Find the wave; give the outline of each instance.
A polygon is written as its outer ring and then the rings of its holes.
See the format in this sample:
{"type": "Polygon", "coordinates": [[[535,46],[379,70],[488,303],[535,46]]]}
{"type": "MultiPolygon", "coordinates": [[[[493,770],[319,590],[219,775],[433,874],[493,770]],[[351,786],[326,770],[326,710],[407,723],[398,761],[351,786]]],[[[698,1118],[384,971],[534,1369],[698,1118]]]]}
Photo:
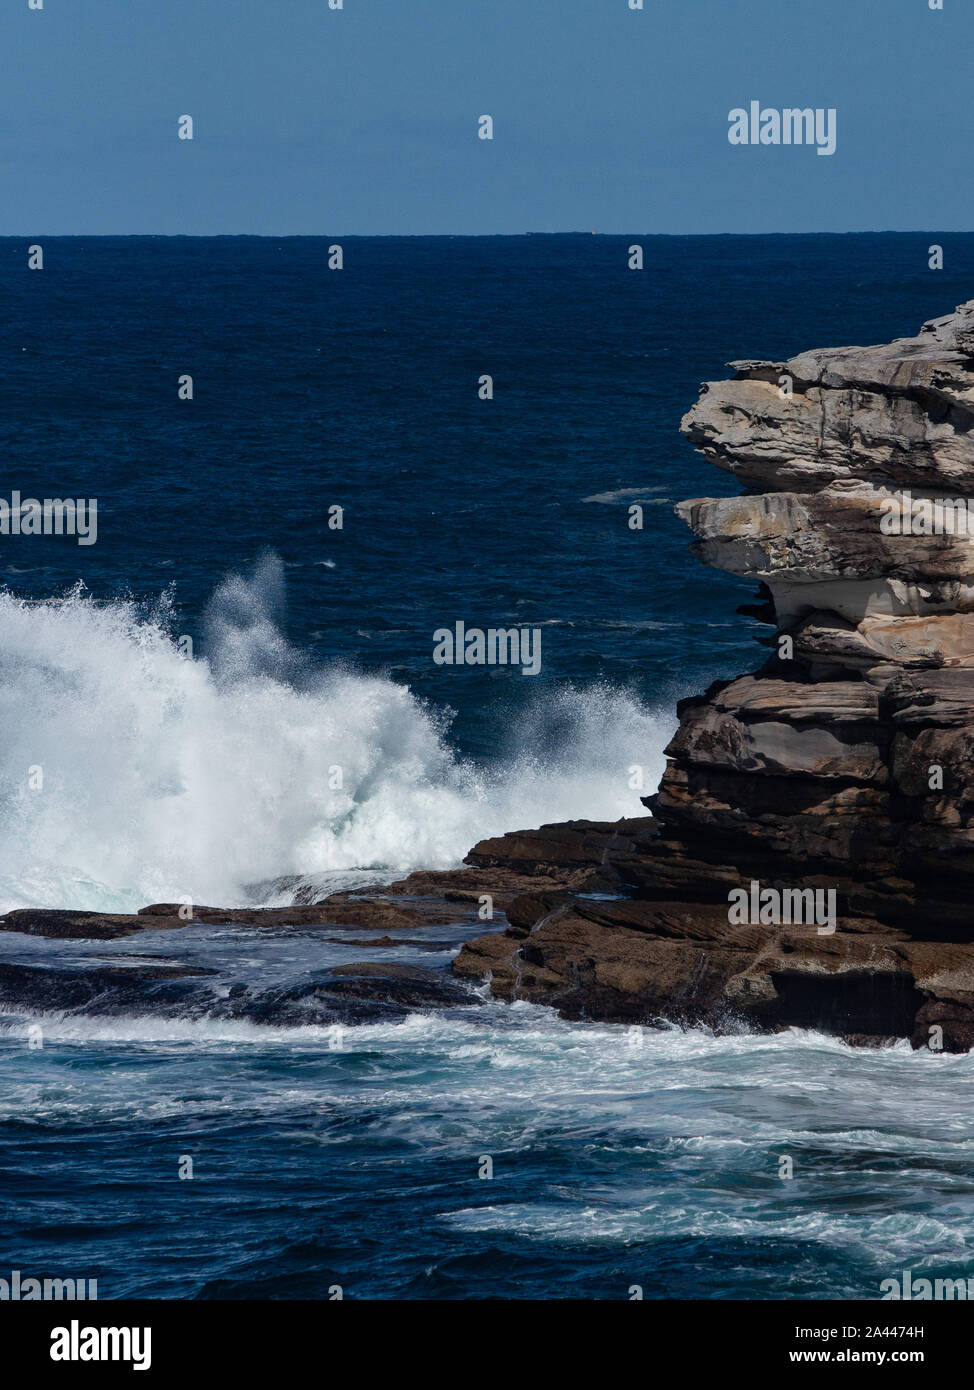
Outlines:
{"type": "Polygon", "coordinates": [[[57,603],[29,604],[0,592],[0,909],[32,905],[126,911],[162,899],[242,905],[254,900],[249,884],[277,877],[368,870],[387,879],[415,868],[453,868],[479,838],[550,821],[643,814],[638,791],[629,790],[627,768],[642,764],[647,788],[657,782],[672,722],[621,689],[547,685],[524,715],[505,755],[487,766],[459,758],[449,741],[451,714],[432,707],[389,678],[310,662],[283,635],[284,567],[268,555],[250,577],[230,576],[217,588],[204,617],[204,656],[185,657],[167,597],[150,610],[132,601],[95,602],[80,585],[57,603]]]}

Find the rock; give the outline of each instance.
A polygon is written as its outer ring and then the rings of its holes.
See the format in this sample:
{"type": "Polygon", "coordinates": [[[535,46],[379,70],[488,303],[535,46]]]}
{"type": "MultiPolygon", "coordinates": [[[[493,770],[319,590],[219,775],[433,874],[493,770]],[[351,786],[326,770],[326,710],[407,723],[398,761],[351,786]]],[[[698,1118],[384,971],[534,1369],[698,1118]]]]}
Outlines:
{"type": "Polygon", "coordinates": [[[98,1015],[154,1013],[185,1016],[204,1011],[206,1000],[212,998],[211,990],[200,990],[200,982],[213,975],[212,971],[186,966],[144,966],[54,968],[0,962],[0,1005],[33,1013],[80,1013],[98,1015]]]}
{"type": "MultiPolygon", "coordinates": [[[[190,920],[215,925],[238,925],[265,928],[292,926],[339,925],[379,931],[414,927],[431,923],[448,923],[456,920],[457,912],[440,903],[426,904],[415,909],[391,902],[371,889],[358,894],[336,893],[316,904],[268,908],[226,908],[193,906],[190,920]]],[[[147,925],[154,925],[157,918],[168,920],[179,904],[154,904],[140,910],[138,917],[153,919],[147,925]]]]}
{"type": "Polygon", "coordinates": [[[330,973],[331,978],[336,978],[348,976],[360,978],[380,978],[387,981],[398,980],[431,982],[438,979],[438,972],[414,966],[384,962],[361,961],[346,964],[333,968],[330,973]]]}
{"type": "Polygon", "coordinates": [[[327,942],[344,946],[366,947],[371,950],[379,948],[385,949],[408,948],[431,951],[438,951],[446,949],[450,943],[441,939],[425,939],[395,938],[388,936],[368,939],[348,939],[337,937],[324,938],[327,942]]]}
{"type": "Polygon", "coordinates": [[[238,982],[223,988],[215,970],[173,965],[92,966],[87,964],[58,968],[0,962],[0,1007],[6,1012],[21,1011],[27,1014],[236,1019],[277,1027],[324,1026],[402,1019],[412,1011],[464,1007],[474,1002],[475,996],[443,970],[429,970],[383,962],[358,962],[278,987],[260,989],[238,982]]]}
{"type": "Polygon", "coordinates": [[[877,347],[826,349],[779,363],[756,359],[733,363],[734,379],[705,385],[682,430],[710,461],[740,477],[749,494],[680,504],[700,560],[759,582],[759,602],[739,611],[776,626],[771,655],[756,671],[683,702],[660,788],[645,799],[652,818],[575,833],[563,850],[556,826],[479,845],[472,862],[530,864],[533,851],[546,863],[589,861],[601,888],[628,893],[627,901],[597,901],[570,885],[513,899],[504,933],[470,940],[453,963],[464,978],[489,977],[494,994],[552,1004],[567,1016],[643,1022],[662,1017],[723,1027],[816,1027],[860,1043],[910,1037],[914,1045],[966,1051],[974,1036],[974,528],[899,534],[880,523],[907,488],[934,519],[967,517],[966,498],[974,499],[974,300],[905,339],[877,347]],[[825,934],[812,921],[731,925],[730,895],[753,884],[776,893],[833,893],[837,921],[825,934]]]}
{"type": "Polygon", "coordinates": [[[644,834],[651,833],[652,822],[650,817],[636,817],[615,822],[595,822],[582,820],[545,825],[535,830],[515,831],[477,843],[464,859],[465,869],[450,871],[420,871],[383,889],[387,895],[427,896],[477,905],[484,894],[491,895],[495,909],[505,910],[518,895],[561,888],[592,892],[616,887],[618,880],[610,861],[618,854],[632,851],[644,834]]]}
{"type": "Polygon", "coordinates": [[[470,1006],[476,997],[444,971],[366,961],[338,967],[319,976],[289,986],[236,996],[227,1002],[222,1012],[225,1016],[246,1018],[253,1022],[277,1027],[322,1026],[401,1020],[414,1011],[470,1006]]]}
{"type": "Polygon", "coordinates": [[[318,904],[271,908],[225,908],[194,906],[186,917],[179,916],[181,904],[152,904],[131,915],[56,909],[17,909],[0,917],[0,930],[61,939],[115,939],[149,931],[183,928],[194,922],[215,925],[230,925],[266,929],[328,925],[386,932],[391,928],[413,930],[430,925],[445,925],[477,914],[473,911],[461,912],[444,901],[404,903],[388,901],[383,897],[336,894],[318,904]]]}
{"type": "Polygon", "coordinates": [[[17,909],[0,917],[0,930],[59,939],[113,939],[134,935],[144,930],[147,925],[160,929],[185,926],[186,922],[175,916],[159,916],[149,924],[137,914],[118,914],[56,909],[17,909]]]}
{"type": "Polygon", "coordinates": [[[947,485],[948,493],[974,491],[974,461],[967,436],[974,413],[974,373],[971,350],[974,300],[949,315],[926,323],[916,337],[874,347],[829,349],[805,353],[782,364],[741,363],[734,380],[704,384],[699,402],[683,420],[683,432],[713,463],[736,474],[752,490],[814,491],[839,478],[902,486],[947,485]],[[792,396],[778,388],[781,376],[791,377],[792,396]]]}

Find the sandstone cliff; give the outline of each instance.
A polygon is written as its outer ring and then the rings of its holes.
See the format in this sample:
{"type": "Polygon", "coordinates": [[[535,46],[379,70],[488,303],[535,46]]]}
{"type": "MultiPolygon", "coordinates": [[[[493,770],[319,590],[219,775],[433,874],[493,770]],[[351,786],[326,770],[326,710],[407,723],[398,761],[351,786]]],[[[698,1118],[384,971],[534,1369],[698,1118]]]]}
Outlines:
{"type": "MultiPolygon", "coordinates": [[[[775,625],[769,660],[758,670],[682,703],[665,776],[645,818],[577,831],[592,844],[590,889],[614,885],[619,895],[595,897],[558,889],[515,899],[507,932],[468,942],[453,965],[462,977],[489,976],[495,994],[552,1003],[570,1016],[645,1021],[661,1016],[724,1026],[814,1026],[863,1041],[909,1036],[915,1045],[965,1051],[974,1041],[974,528],[968,535],[966,498],[974,499],[974,300],[908,338],[884,346],[811,351],[785,362],[737,361],[730,380],[707,384],[681,428],[710,461],[740,478],[745,496],[687,501],[677,509],[694,533],[693,549],[701,561],[758,581],[760,603],[749,612],[775,625]],[[734,921],[727,895],[754,882],[764,889],[834,892],[835,930],[823,933],[814,922],[734,921]]],[[[524,834],[478,846],[468,863],[511,868],[524,834]]]]}

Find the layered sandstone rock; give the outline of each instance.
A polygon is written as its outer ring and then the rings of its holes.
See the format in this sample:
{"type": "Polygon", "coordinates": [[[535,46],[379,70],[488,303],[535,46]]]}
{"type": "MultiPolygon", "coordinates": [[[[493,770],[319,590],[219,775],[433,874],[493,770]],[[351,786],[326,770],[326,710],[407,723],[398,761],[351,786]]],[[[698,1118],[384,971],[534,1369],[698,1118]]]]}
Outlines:
{"type": "Polygon", "coordinates": [[[758,582],[760,603],[749,612],[775,625],[771,658],[758,670],[684,702],[650,821],[626,823],[600,861],[625,896],[608,902],[567,893],[521,901],[509,933],[468,943],[454,966],[462,976],[490,975],[495,993],[553,1003],[569,1015],[646,1021],[658,1015],[730,1026],[744,1017],[761,1026],[812,1025],[862,1040],[909,1036],[917,1044],[964,1050],[974,1042],[974,539],[968,532],[966,498],[974,499],[974,300],[908,338],[881,347],[816,350],[784,362],[738,361],[732,380],[705,384],[682,429],[712,462],[740,477],[746,496],[688,501],[677,509],[693,530],[699,559],[758,582]],[[754,882],[777,890],[813,888],[835,892],[837,929],[824,935],[815,924],[731,923],[727,895],[754,882]]]}

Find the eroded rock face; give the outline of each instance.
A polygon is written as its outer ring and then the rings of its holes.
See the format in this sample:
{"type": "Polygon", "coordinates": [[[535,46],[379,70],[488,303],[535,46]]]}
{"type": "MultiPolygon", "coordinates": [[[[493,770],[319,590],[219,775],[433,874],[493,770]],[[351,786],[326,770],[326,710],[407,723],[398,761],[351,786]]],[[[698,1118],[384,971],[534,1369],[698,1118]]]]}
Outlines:
{"type": "Polygon", "coordinates": [[[728,1026],[745,1017],[759,1027],[814,1026],[862,1041],[909,1036],[916,1045],[966,1051],[974,1039],[974,524],[974,317],[974,301],[891,345],[806,352],[788,362],[733,362],[734,378],[706,385],[682,428],[708,459],[742,479],[748,495],[681,503],[699,559],[760,583],[760,604],[749,611],[778,630],[764,639],[775,654],[758,670],[684,702],[659,791],[645,800],[654,819],[605,842],[600,867],[630,897],[610,904],[572,894],[526,896],[505,936],[468,942],[454,966],[464,976],[490,975],[495,994],[553,1003],[568,1015],[643,1021],[658,1015],[728,1026]],[[754,882],[776,890],[815,888],[835,894],[836,928],[824,934],[815,923],[731,922],[727,895],[754,882]]]}
{"type": "Polygon", "coordinates": [[[728,364],[737,370],[733,380],[705,384],[701,399],[683,420],[683,432],[713,463],[734,473],[753,491],[817,492],[839,479],[924,489],[929,483],[965,493],[974,488],[974,460],[967,437],[974,414],[974,304],[973,300],[944,317],[925,323],[916,337],[873,347],[850,347],[806,352],[784,363],[757,361],[728,364]],[[783,390],[780,383],[784,375],[791,379],[783,390]]]}
{"type": "Polygon", "coordinates": [[[653,810],[668,824],[700,827],[711,799],[715,816],[746,838],[761,834],[772,816],[774,840],[797,859],[855,860],[864,881],[877,872],[896,872],[936,900],[940,876],[968,885],[973,822],[969,800],[974,650],[974,533],[968,535],[968,513],[950,505],[974,496],[974,302],[924,326],[917,337],[874,348],[811,352],[779,365],[743,365],[734,380],[705,386],[700,400],[683,421],[684,431],[712,461],[767,491],[746,497],[692,502],[678,508],[697,536],[694,547],[704,561],[759,580],[776,626],[778,655],[753,678],[739,680],[687,706],[653,810]],[[884,505],[897,503],[895,530],[883,527],[884,505]],[[781,799],[791,785],[799,798],[791,816],[781,799]],[[912,510],[920,500],[931,504],[924,516],[912,510]]]}

